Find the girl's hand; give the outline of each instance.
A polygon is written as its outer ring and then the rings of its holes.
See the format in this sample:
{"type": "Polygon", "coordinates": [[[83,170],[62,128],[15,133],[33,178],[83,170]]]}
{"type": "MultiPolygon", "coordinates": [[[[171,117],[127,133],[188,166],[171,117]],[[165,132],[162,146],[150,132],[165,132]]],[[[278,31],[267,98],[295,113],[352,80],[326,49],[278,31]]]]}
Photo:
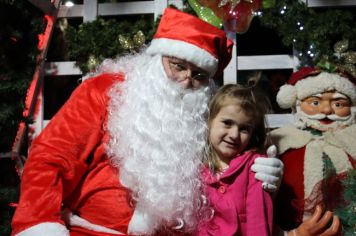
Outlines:
{"type": "Polygon", "coordinates": [[[255,177],[257,179],[264,183],[262,185],[264,189],[270,192],[276,192],[279,188],[282,179],[284,166],[282,162],[282,161],[277,158],[276,159],[277,150],[275,145],[271,145],[267,150],[267,154],[268,158],[256,158],[254,163],[251,168],[252,171],[256,172],[255,177]]]}

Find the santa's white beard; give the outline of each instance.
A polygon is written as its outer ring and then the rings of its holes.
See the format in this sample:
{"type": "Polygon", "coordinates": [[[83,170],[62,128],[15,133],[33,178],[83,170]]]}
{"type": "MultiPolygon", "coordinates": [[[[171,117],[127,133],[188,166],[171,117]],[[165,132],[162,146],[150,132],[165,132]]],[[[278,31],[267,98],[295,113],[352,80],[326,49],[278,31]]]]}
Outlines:
{"type": "Polygon", "coordinates": [[[117,84],[110,92],[111,102],[109,106],[108,130],[110,135],[110,141],[106,150],[112,161],[119,169],[119,178],[122,184],[131,190],[136,204],[134,215],[129,225],[129,232],[135,234],[153,234],[155,230],[163,226],[177,226],[184,222],[183,231],[190,231],[196,227],[197,221],[196,215],[200,192],[199,170],[201,165],[202,152],[206,143],[206,134],[207,130],[206,119],[207,105],[211,89],[208,87],[197,90],[184,90],[176,83],[169,80],[164,71],[160,56],[139,55],[116,62],[105,62],[104,68],[112,68],[116,71],[123,71],[126,76],[125,82],[117,84]],[[120,67],[122,63],[125,67],[120,67]]]}
{"type": "Polygon", "coordinates": [[[351,113],[349,116],[341,117],[334,114],[330,115],[320,114],[312,115],[308,115],[301,110],[300,105],[297,105],[296,108],[297,112],[296,113],[296,126],[299,128],[303,129],[309,127],[322,131],[330,131],[344,128],[349,126],[355,123],[356,111],[356,107],[351,107],[351,113]],[[325,118],[329,118],[328,119],[333,121],[333,122],[329,124],[325,124],[321,123],[321,120],[325,118]]]}

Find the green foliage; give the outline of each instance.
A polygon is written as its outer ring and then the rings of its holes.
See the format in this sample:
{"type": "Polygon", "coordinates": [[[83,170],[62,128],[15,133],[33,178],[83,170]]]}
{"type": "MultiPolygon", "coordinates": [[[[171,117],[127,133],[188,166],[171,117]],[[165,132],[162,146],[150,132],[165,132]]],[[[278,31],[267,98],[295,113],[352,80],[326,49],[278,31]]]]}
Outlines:
{"type": "Polygon", "coordinates": [[[5,152],[11,150],[11,146],[14,140],[19,123],[22,118],[22,113],[24,106],[24,102],[28,86],[32,78],[36,64],[36,57],[38,53],[37,46],[37,35],[43,31],[43,14],[27,1],[1,1],[0,4],[0,91],[0,142],[1,152],[5,152]]]}
{"type": "Polygon", "coordinates": [[[343,181],[344,189],[344,198],[347,203],[348,204],[344,207],[340,208],[335,211],[335,214],[338,215],[344,227],[345,236],[353,236],[355,235],[356,227],[356,201],[355,197],[356,189],[356,169],[352,169],[354,170],[349,170],[347,173],[347,178],[343,181]]]}
{"type": "Polygon", "coordinates": [[[335,43],[341,40],[349,40],[350,44],[349,49],[354,51],[356,48],[356,42],[355,38],[356,32],[354,25],[356,21],[356,8],[308,8],[305,4],[300,1],[290,0],[277,0],[274,8],[264,9],[261,19],[262,25],[275,30],[280,35],[285,46],[294,46],[297,52],[302,65],[314,65],[325,57],[329,58],[333,58],[333,47],[335,43]],[[314,57],[309,55],[314,53],[314,57]],[[308,55],[308,50],[311,53],[308,55]]]}
{"type": "Polygon", "coordinates": [[[91,70],[90,59],[94,59],[96,65],[106,58],[114,58],[120,55],[134,51],[138,51],[141,45],[138,45],[133,48],[128,48],[121,44],[119,39],[122,37],[132,39],[137,32],[142,31],[146,38],[144,43],[151,40],[155,28],[154,27],[153,16],[151,20],[147,17],[143,16],[139,19],[134,21],[122,20],[117,20],[111,19],[107,20],[100,18],[94,21],[81,24],[78,29],[69,25],[65,31],[65,38],[67,45],[69,57],[71,60],[75,60],[80,69],[85,73],[89,72],[91,70]]]}
{"type": "Polygon", "coordinates": [[[11,233],[11,226],[10,228],[12,216],[15,208],[10,206],[10,204],[18,201],[18,197],[19,193],[17,188],[15,187],[3,187],[1,188],[0,189],[0,217],[1,221],[0,228],[0,234],[5,236],[6,235],[10,235],[11,233]]]}
{"type": "MultiPolygon", "coordinates": [[[[39,53],[37,49],[38,38],[37,35],[43,32],[44,28],[43,21],[43,14],[28,1],[0,1],[0,102],[0,151],[1,153],[10,151],[15,138],[19,123],[23,118],[22,113],[24,109],[24,103],[27,89],[32,78],[36,65],[36,58],[39,53]]],[[[17,182],[11,180],[18,174],[10,172],[12,169],[4,165],[6,159],[1,159],[0,168],[0,235],[10,235],[11,231],[11,220],[14,208],[9,206],[10,203],[17,201],[18,195],[17,182]]]]}

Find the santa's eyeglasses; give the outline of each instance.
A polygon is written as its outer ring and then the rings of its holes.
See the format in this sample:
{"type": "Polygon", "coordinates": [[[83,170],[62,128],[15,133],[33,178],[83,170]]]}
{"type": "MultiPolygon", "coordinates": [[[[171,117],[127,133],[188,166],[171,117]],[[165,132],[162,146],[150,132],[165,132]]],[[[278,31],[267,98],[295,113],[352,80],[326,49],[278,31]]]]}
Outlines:
{"type": "Polygon", "coordinates": [[[169,60],[168,62],[170,69],[174,74],[178,74],[181,75],[179,80],[177,81],[181,81],[184,80],[189,77],[193,81],[206,82],[208,81],[210,77],[208,73],[200,71],[201,70],[194,70],[190,68],[187,64],[179,62],[177,62],[169,60]],[[189,74],[190,71],[190,76],[189,74]]]}

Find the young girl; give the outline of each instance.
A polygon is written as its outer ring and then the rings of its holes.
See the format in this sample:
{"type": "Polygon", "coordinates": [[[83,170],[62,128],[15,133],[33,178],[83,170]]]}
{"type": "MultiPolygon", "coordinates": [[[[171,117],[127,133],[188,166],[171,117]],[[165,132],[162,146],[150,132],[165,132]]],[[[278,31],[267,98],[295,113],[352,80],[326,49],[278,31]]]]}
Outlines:
{"type": "Polygon", "coordinates": [[[239,85],[224,85],[212,99],[209,105],[210,113],[208,121],[209,133],[208,137],[209,145],[202,174],[206,196],[213,211],[211,219],[201,223],[198,230],[198,235],[204,236],[208,235],[221,236],[237,235],[242,236],[248,235],[255,236],[272,235],[272,200],[270,195],[262,188],[261,183],[255,179],[254,174],[250,168],[253,163],[255,158],[265,151],[265,143],[266,135],[264,117],[266,109],[262,106],[263,102],[257,98],[257,94],[251,89],[243,87],[239,85]]]}

